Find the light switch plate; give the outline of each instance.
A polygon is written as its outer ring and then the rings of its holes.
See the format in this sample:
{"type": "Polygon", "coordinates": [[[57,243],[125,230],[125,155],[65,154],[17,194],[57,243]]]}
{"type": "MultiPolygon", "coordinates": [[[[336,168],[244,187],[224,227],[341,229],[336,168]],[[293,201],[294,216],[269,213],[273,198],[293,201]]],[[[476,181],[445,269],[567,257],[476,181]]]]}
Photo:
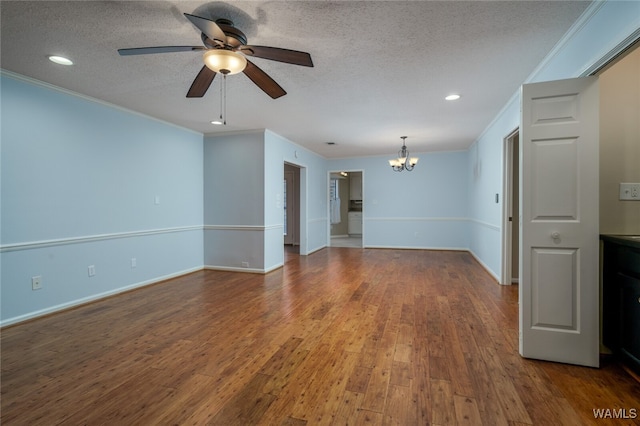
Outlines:
{"type": "Polygon", "coordinates": [[[629,200],[640,201],[640,183],[620,183],[619,196],[619,200],[629,200]]]}

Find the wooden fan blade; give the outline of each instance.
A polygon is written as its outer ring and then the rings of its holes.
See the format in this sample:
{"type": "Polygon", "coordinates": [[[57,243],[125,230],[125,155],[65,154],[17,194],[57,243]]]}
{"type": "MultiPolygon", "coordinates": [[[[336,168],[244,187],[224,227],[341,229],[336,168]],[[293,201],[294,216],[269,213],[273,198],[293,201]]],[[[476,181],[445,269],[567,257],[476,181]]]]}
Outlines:
{"type": "Polygon", "coordinates": [[[134,48],[118,49],[118,53],[122,56],[137,55],[147,54],[166,53],[176,52],[191,51],[200,51],[206,49],[201,46],[160,46],[158,47],[150,47],[134,48]]]}
{"type": "Polygon", "coordinates": [[[225,34],[222,30],[214,21],[204,18],[184,13],[184,16],[191,21],[191,23],[199,29],[203,33],[212,40],[216,40],[222,43],[227,43],[227,38],[225,34]]]}
{"type": "Polygon", "coordinates": [[[313,67],[313,63],[310,54],[305,52],[279,48],[263,46],[241,46],[241,52],[250,56],[272,60],[287,63],[309,67],[313,67]]]}
{"type": "Polygon", "coordinates": [[[254,64],[247,60],[247,65],[243,72],[249,78],[260,88],[272,98],[276,99],[286,94],[285,90],[262,70],[254,64]]]}
{"type": "Polygon", "coordinates": [[[216,74],[217,73],[204,66],[203,67],[198,74],[194,80],[187,94],[187,98],[202,97],[204,96],[211,84],[216,74]]]}

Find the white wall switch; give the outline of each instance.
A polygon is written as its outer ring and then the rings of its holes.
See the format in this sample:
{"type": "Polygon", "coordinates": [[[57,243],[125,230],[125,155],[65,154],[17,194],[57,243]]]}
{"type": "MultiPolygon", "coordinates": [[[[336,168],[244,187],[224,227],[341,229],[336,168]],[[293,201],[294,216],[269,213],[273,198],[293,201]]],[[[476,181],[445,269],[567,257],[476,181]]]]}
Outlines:
{"type": "Polygon", "coordinates": [[[619,200],[629,200],[640,201],[640,183],[620,183],[619,196],[619,200]]]}
{"type": "Polygon", "coordinates": [[[137,259],[135,258],[131,258],[131,268],[136,268],[137,266],[137,259]]]}
{"type": "Polygon", "coordinates": [[[89,267],[88,265],[88,276],[91,277],[95,276],[96,272],[95,270],[95,266],[94,265],[90,265],[89,267]]]}

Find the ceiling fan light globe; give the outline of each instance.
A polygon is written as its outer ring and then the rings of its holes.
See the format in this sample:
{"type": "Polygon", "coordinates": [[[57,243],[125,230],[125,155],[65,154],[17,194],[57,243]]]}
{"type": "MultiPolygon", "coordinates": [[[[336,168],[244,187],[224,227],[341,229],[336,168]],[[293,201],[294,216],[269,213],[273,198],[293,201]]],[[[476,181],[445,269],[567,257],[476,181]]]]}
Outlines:
{"type": "Polygon", "coordinates": [[[230,75],[236,74],[243,71],[245,69],[247,62],[246,58],[241,54],[230,50],[218,49],[210,49],[205,52],[203,56],[205,64],[209,69],[215,72],[230,75]]]}

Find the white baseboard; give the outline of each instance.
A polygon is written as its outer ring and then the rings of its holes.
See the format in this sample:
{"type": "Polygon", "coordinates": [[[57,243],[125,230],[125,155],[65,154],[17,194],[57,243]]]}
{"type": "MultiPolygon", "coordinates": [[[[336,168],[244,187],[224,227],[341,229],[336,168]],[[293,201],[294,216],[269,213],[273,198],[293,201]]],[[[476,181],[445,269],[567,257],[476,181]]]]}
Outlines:
{"type": "Polygon", "coordinates": [[[203,269],[201,266],[170,274],[145,281],[132,284],[105,292],[92,295],[84,298],[78,299],[68,302],[25,314],[16,317],[10,318],[0,322],[0,327],[4,327],[40,317],[86,304],[115,295],[170,279],[189,274],[203,269]]]}
{"type": "Polygon", "coordinates": [[[326,245],[323,245],[312,249],[305,254],[308,255],[309,255],[313,253],[321,250],[327,247],[326,245]]]}
{"type": "Polygon", "coordinates": [[[238,272],[260,274],[265,274],[282,267],[285,265],[282,263],[280,263],[265,269],[251,268],[237,267],[233,267],[210,265],[205,265],[203,269],[210,270],[219,271],[238,272]]]}
{"type": "Polygon", "coordinates": [[[391,246],[371,245],[367,245],[362,248],[381,249],[406,250],[421,250],[444,251],[469,251],[469,249],[461,247],[460,248],[456,247],[433,247],[411,246],[391,246]]]}
{"type": "Polygon", "coordinates": [[[468,249],[467,250],[482,267],[499,283],[500,283],[500,277],[493,271],[472,251],[468,249]]]}

